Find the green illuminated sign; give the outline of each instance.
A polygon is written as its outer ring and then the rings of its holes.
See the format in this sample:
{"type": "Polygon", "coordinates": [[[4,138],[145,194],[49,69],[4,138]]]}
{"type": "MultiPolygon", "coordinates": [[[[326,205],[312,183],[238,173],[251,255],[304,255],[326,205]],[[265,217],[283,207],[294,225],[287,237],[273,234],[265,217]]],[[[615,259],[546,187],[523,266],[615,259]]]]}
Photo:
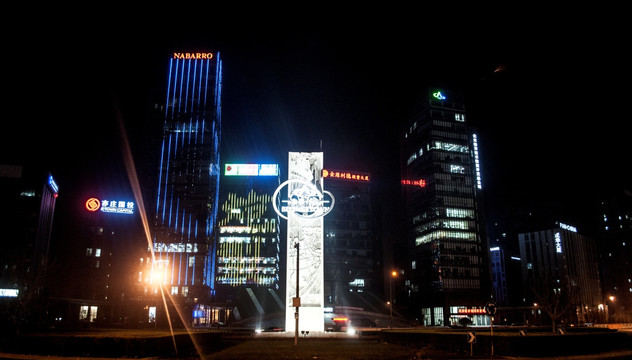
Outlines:
{"type": "Polygon", "coordinates": [[[447,98],[440,92],[442,91],[438,91],[434,93],[433,92],[433,97],[435,97],[435,98],[440,100],[444,100],[447,98]]]}

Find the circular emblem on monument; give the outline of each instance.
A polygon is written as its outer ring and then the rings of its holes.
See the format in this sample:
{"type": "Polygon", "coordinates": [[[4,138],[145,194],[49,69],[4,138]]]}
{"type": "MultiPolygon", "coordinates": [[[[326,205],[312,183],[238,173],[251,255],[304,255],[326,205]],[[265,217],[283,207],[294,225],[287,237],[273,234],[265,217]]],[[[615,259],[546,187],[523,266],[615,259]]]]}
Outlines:
{"type": "Polygon", "coordinates": [[[333,194],[325,190],[320,191],[314,184],[300,179],[292,179],[284,182],[276,189],[273,195],[273,206],[278,215],[287,220],[290,212],[301,218],[306,219],[315,219],[327,215],[333,208],[335,201],[333,194]],[[287,187],[288,199],[280,199],[280,192],[287,187]]]}

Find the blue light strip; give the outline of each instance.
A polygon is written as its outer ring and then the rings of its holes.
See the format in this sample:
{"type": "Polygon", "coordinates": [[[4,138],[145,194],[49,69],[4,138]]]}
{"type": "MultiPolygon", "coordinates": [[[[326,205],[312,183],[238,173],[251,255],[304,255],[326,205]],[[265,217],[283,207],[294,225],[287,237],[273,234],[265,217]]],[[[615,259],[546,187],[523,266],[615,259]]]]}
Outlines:
{"type": "Polygon", "coordinates": [[[168,117],[169,102],[169,98],[171,83],[172,72],[173,64],[173,58],[171,58],[169,64],[168,78],[167,85],[166,99],[165,110],[165,119],[169,118],[168,117]]]}
{"type": "Polygon", "coordinates": [[[176,60],[176,68],[174,74],[174,82],[172,99],[171,104],[172,111],[171,112],[171,118],[172,120],[175,112],[175,101],[177,85],[177,75],[179,68],[180,61],[178,60],[176,60]]]}
{"type": "Polygon", "coordinates": [[[184,102],[185,106],[184,112],[187,113],[188,111],[187,107],[189,91],[190,74],[191,68],[191,59],[188,60],[187,69],[187,78],[185,92],[185,98],[184,102]]]}
{"type": "MultiPolygon", "coordinates": [[[[159,173],[159,181],[157,194],[156,209],[156,214],[160,213],[159,212],[160,201],[160,197],[162,182],[161,184],[162,178],[162,173],[163,175],[162,169],[159,173]]],[[[160,167],[159,167],[161,170],[164,162],[164,149],[165,141],[163,138],[161,150],[160,167]]],[[[163,217],[164,219],[164,214],[163,217]]]]}
{"type": "Polygon", "coordinates": [[[192,266],[192,270],[191,285],[194,285],[195,277],[195,256],[192,256],[193,261],[192,266]]]}
{"type": "MultiPolygon", "coordinates": [[[[192,92],[191,99],[191,112],[192,114],[194,110],[195,96],[195,82],[197,74],[197,65],[198,61],[196,59],[194,63],[193,74],[193,79],[191,88],[192,92]]],[[[204,60],[199,60],[202,61],[204,60]]]]}
{"type": "Polygon", "coordinates": [[[179,88],[180,88],[179,94],[178,105],[178,113],[182,112],[181,111],[182,98],[182,94],[184,75],[184,60],[182,65],[181,72],[179,78],[180,84],[179,88]]]}

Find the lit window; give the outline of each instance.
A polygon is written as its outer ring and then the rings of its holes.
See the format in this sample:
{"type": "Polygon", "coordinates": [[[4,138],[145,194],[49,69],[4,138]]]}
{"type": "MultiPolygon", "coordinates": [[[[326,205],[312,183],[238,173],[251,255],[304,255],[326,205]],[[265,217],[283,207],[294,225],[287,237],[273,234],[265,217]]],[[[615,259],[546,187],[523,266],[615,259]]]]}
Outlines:
{"type": "Polygon", "coordinates": [[[98,249],[95,249],[95,257],[100,257],[101,253],[101,249],[100,248],[96,248],[98,249]]]}
{"type": "Polygon", "coordinates": [[[452,164],[451,166],[450,164],[450,172],[452,173],[465,174],[465,167],[460,165],[456,165],[452,164]]]}
{"type": "Polygon", "coordinates": [[[85,320],[88,318],[89,307],[87,306],[81,306],[80,308],[79,319],[80,321],[85,320]]]}
{"type": "Polygon", "coordinates": [[[171,295],[177,295],[178,293],[178,287],[176,286],[172,286],[171,289],[171,295]]]}
{"type": "Polygon", "coordinates": [[[86,256],[88,256],[92,255],[92,250],[94,249],[90,248],[87,248],[86,251],[86,256]]]}
{"type": "Polygon", "coordinates": [[[188,297],[188,286],[183,286],[181,291],[182,295],[186,297],[187,295],[188,297]]]}
{"type": "Polygon", "coordinates": [[[411,263],[411,269],[414,270],[416,269],[416,262],[414,259],[411,263]]]}

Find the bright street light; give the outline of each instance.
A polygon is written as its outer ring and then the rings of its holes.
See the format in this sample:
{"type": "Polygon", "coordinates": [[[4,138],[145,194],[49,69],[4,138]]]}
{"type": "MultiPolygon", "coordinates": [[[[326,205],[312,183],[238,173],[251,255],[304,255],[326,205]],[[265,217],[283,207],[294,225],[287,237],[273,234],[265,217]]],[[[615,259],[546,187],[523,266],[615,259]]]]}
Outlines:
{"type": "Polygon", "coordinates": [[[392,287],[392,279],[395,277],[397,277],[397,273],[394,269],[390,274],[389,279],[389,285],[390,301],[388,302],[389,306],[390,314],[390,323],[389,327],[392,327],[392,306],[393,302],[392,287]]]}

